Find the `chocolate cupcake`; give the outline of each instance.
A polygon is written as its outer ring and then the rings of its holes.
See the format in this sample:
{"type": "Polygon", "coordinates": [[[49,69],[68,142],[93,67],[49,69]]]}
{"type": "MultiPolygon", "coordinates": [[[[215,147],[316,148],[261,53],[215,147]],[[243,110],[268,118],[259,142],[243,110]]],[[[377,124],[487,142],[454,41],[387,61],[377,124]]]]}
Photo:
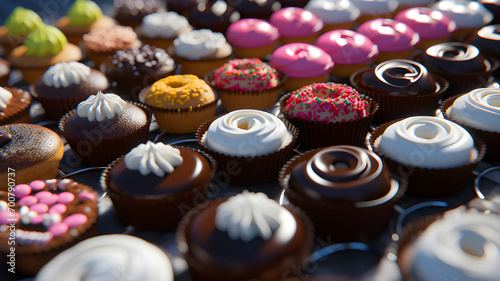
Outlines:
{"type": "Polygon", "coordinates": [[[92,188],[69,179],[50,179],[45,181],[37,180],[33,181],[28,184],[19,184],[11,188],[15,198],[15,202],[11,201],[10,193],[0,191],[0,223],[3,229],[10,230],[0,232],[0,251],[3,256],[15,255],[15,270],[30,275],[35,275],[42,266],[59,253],[69,248],[78,242],[97,234],[97,222],[98,212],[96,195],[92,188]],[[15,232],[15,244],[10,243],[12,236],[15,232]]]}
{"type": "Polygon", "coordinates": [[[19,88],[11,87],[0,87],[0,126],[2,125],[14,123],[30,123],[30,108],[32,101],[31,95],[26,91],[19,88]]]}
{"type": "Polygon", "coordinates": [[[187,15],[189,11],[197,6],[197,0],[165,0],[167,10],[169,11],[173,11],[181,15],[187,16],[187,15]]]}
{"type": "Polygon", "coordinates": [[[475,46],[484,54],[488,56],[494,57],[496,60],[500,59],[500,24],[495,24],[497,25],[492,25],[486,26],[480,29],[473,37],[471,43],[475,46]]]}
{"type": "Polygon", "coordinates": [[[241,16],[241,18],[249,18],[268,19],[270,16],[276,9],[279,5],[276,5],[278,1],[272,0],[257,1],[249,0],[227,0],[228,4],[236,10],[241,16]]]}
{"type": "Polygon", "coordinates": [[[159,0],[114,0],[115,12],[115,17],[119,24],[126,26],[130,26],[134,28],[141,24],[142,19],[147,15],[153,13],[161,12],[164,10],[162,5],[159,0]]]}
{"type": "Polygon", "coordinates": [[[367,239],[379,233],[386,228],[393,214],[393,206],[405,191],[405,184],[404,180],[399,181],[392,177],[383,160],[374,153],[362,148],[351,146],[332,146],[330,147],[307,152],[290,160],[281,170],[279,180],[290,203],[301,208],[311,219],[314,223],[317,235],[330,238],[336,241],[357,241],[367,239]]]}
{"type": "Polygon", "coordinates": [[[232,7],[228,5],[226,1],[218,0],[205,0],[188,11],[188,16],[189,21],[195,29],[209,29],[215,32],[225,33],[230,24],[240,19],[238,12],[237,14],[232,7]]]}
{"type": "Polygon", "coordinates": [[[401,118],[417,115],[426,115],[433,116],[439,105],[439,101],[448,87],[448,83],[445,79],[438,75],[433,73],[429,73],[426,67],[421,64],[414,61],[406,60],[388,60],[373,67],[360,70],[354,73],[350,78],[352,86],[360,92],[372,98],[380,105],[380,109],[375,117],[378,122],[382,123],[401,118]]]}
{"type": "Polygon", "coordinates": [[[111,163],[103,173],[101,179],[101,185],[110,197],[121,221],[126,224],[142,230],[162,231],[175,229],[182,216],[188,211],[195,207],[196,198],[206,198],[210,183],[215,176],[216,166],[215,162],[210,156],[198,152],[190,148],[174,147],[160,143],[147,142],[146,144],[141,144],[133,149],[124,156],[111,163]]]}

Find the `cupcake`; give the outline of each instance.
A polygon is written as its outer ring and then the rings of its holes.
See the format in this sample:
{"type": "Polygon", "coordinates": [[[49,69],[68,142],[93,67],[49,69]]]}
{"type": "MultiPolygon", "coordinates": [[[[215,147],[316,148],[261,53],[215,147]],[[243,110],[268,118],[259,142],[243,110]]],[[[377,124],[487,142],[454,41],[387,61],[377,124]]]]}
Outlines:
{"type": "Polygon", "coordinates": [[[181,66],[181,70],[183,74],[194,74],[201,78],[209,71],[221,66],[228,61],[232,53],[232,48],[230,44],[226,42],[226,39],[222,33],[212,31],[208,29],[201,29],[181,34],[174,40],[174,44],[168,49],[169,53],[181,66]]]}
{"type": "Polygon", "coordinates": [[[297,125],[300,131],[300,142],[312,148],[322,147],[339,144],[360,145],[364,142],[370,125],[378,108],[377,104],[371,101],[371,99],[359,94],[356,90],[347,85],[329,82],[325,83],[317,83],[305,86],[283,97],[280,104],[280,109],[286,119],[297,125]]]}
{"type": "Polygon", "coordinates": [[[455,22],[439,11],[424,7],[417,7],[413,8],[409,8],[398,13],[394,18],[394,19],[407,25],[420,35],[421,42],[417,47],[424,50],[436,44],[447,42],[452,34],[456,31],[457,25],[455,22]]]}
{"type": "Polygon", "coordinates": [[[471,44],[475,46],[484,54],[496,58],[497,60],[500,59],[500,24],[492,25],[486,26],[482,28],[472,37],[471,44]]]}
{"type": "Polygon", "coordinates": [[[58,254],[85,239],[97,235],[97,222],[98,212],[96,195],[92,188],[88,186],[69,179],[50,179],[44,181],[38,179],[27,184],[19,184],[11,187],[14,191],[8,193],[0,191],[0,224],[2,229],[9,230],[0,232],[0,251],[2,256],[15,255],[15,270],[30,275],[35,275],[40,268],[58,254]]]}
{"type": "Polygon", "coordinates": [[[153,13],[146,16],[142,19],[142,23],[135,30],[143,42],[147,44],[162,48],[166,50],[173,44],[174,39],[178,37],[181,34],[192,30],[191,26],[186,18],[174,12],[162,12],[160,13],[153,13]]]}
{"type": "Polygon", "coordinates": [[[375,58],[378,56],[379,52],[378,48],[369,38],[362,34],[351,30],[341,29],[330,31],[320,36],[314,44],[330,55],[335,66],[330,73],[332,75],[343,79],[348,78],[355,72],[360,69],[371,66],[375,58]]]}
{"type": "Polygon", "coordinates": [[[392,172],[408,178],[408,194],[423,197],[440,197],[452,195],[462,190],[469,178],[475,166],[483,157],[485,150],[484,143],[477,138],[473,138],[464,128],[455,123],[442,118],[425,116],[415,116],[383,124],[375,129],[370,140],[370,146],[388,165],[392,172]]]}
{"type": "Polygon", "coordinates": [[[258,1],[250,0],[227,0],[228,4],[236,10],[240,14],[241,18],[251,18],[268,19],[275,10],[276,12],[276,7],[280,6],[278,2],[274,0],[262,0],[258,1]]]}
{"type": "Polygon", "coordinates": [[[81,103],[74,109],[61,118],[59,125],[60,130],[68,142],[75,156],[86,165],[93,166],[106,166],[117,158],[125,154],[139,144],[147,141],[152,114],[149,110],[140,105],[125,101],[115,94],[104,94],[100,91],[95,95],[91,96],[81,103]]]}
{"type": "Polygon", "coordinates": [[[197,29],[209,29],[214,32],[225,33],[230,24],[240,19],[239,13],[234,10],[233,7],[229,6],[226,1],[220,0],[206,0],[201,3],[197,3],[192,9],[188,10],[188,18],[191,24],[197,29]]]}
{"type": "Polygon", "coordinates": [[[115,25],[115,21],[110,17],[103,14],[101,9],[95,2],[88,0],[76,0],[69,9],[65,16],[58,20],[55,25],[58,28],[64,33],[70,43],[78,45],[81,40],[83,35],[96,28],[109,28],[115,25]]]}
{"type": "Polygon", "coordinates": [[[187,263],[193,280],[218,281],[249,280],[260,280],[264,281],[279,280],[282,276],[299,267],[309,255],[312,247],[314,237],[310,220],[298,210],[281,206],[263,193],[251,193],[246,190],[242,193],[232,197],[211,202],[200,207],[187,214],[179,225],[177,233],[177,246],[187,263]]]}
{"type": "Polygon", "coordinates": [[[363,23],[369,20],[380,18],[392,18],[397,9],[399,5],[399,0],[352,0],[350,1],[360,9],[361,15],[359,19],[358,18],[358,23],[363,23]]]}
{"type": "Polygon", "coordinates": [[[0,26],[0,46],[3,47],[4,53],[3,51],[4,56],[8,56],[13,49],[23,44],[24,41],[28,34],[34,30],[37,26],[43,25],[43,21],[37,13],[31,10],[18,6],[11,13],[6,19],[3,26],[0,26]]]}
{"type": "Polygon", "coordinates": [[[169,133],[178,134],[185,134],[195,132],[199,125],[209,119],[214,117],[216,112],[218,99],[209,85],[203,80],[194,75],[172,75],[157,81],[150,86],[143,89],[139,95],[139,100],[152,109],[159,127],[169,133]]]}
{"type": "Polygon", "coordinates": [[[168,55],[164,49],[152,46],[146,44],[139,48],[135,48],[124,50],[119,50],[114,53],[112,58],[102,63],[100,68],[106,75],[111,82],[115,84],[115,88],[119,90],[122,96],[133,100],[138,101],[138,95],[143,88],[149,86],[159,79],[175,74],[176,66],[174,60],[168,55]]]}
{"type": "Polygon", "coordinates": [[[304,8],[310,0],[278,0],[281,5],[281,7],[297,7],[304,8]]]}
{"type": "Polygon", "coordinates": [[[0,126],[2,125],[14,123],[30,123],[30,108],[32,101],[31,95],[28,94],[30,93],[19,88],[11,87],[0,87],[0,126]]]}
{"type": "Polygon", "coordinates": [[[242,19],[231,24],[228,28],[226,34],[227,41],[233,46],[234,54],[237,58],[254,58],[265,59],[267,55],[272,53],[276,48],[279,37],[278,29],[266,21],[252,18],[242,19]]]}
{"type": "Polygon", "coordinates": [[[304,43],[292,43],[280,47],[273,52],[269,64],[273,67],[286,74],[288,78],[285,82],[284,89],[288,91],[293,91],[310,84],[315,83],[323,83],[328,81],[328,75],[334,66],[334,64],[330,56],[324,51],[316,46],[304,43]]]}
{"type": "Polygon", "coordinates": [[[111,280],[118,278],[117,276],[127,278],[136,278],[143,281],[174,281],[174,275],[171,261],[164,250],[140,238],[133,236],[121,234],[109,234],[90,238],[59,254],[41,269],[33,281],[42,281],[47,280],[58,281],[69,280],[74,278],[96,280],[100,279],[111,280]]]}
{"type": "Polygon", "coordinates": [[[368,20],[357,28],[357,32],[366,36],[374,43],[378,46],[379,54],[375,59],[376,64],[391,59],[409,59],[412,52],[420,42],[420,36],[414,30],[404,23],[395,20],[384,18],[368,20]]]}
{"type": "Polygon", "coordinates": [[[215,159],[223,177],[232,184],[239,185],[256,185],[272,181],[277,179],[280,167],[288,160],[297,141],[298,131],[293,125],[282,121],[273,115],[264,111],[248,109],[236,110],[203,123],[197,130],[196,135],[199,145],[215,159]]]}
{"type": "Polygon", "coordinates": [[[12,51],[7,59],[12,63],[12,66],[20,70],[23,75],[23,79],[26,84],[31,84],[44,74],[49,67],[59,62],[80,61],[82,58],[82,53],[79,47],[73,44],[67,42],[66,38],[62,32],[54,26],[44,25],[38,25],[27,37],[23,44],[12,51]]]}
{"type": "Polygon", "coordinates": [[[1,58],[0,59],[0,86],[6,86],[8,82],[10,75],[11,70],[10,66],[10,62],[1,58]]]}
{"type": "Polygon", "coordinates": [[[434,116],[435,112],[439,105],[438,103],[448,86],[448,82],[440,76],[429,72],[426,67],[417,62],[408,60],[388,60],[373,67],[363,69],[355,73],[351,77],[351,85],[361,93],[372,98],[381,106],[375,118],[380,122],[386,122],[397,119],[417,115],[425,115],[434,116]]]}
{"type": "Polygon", "coordinates": [[[58,63],[52,66],[46,71],[42,77],[38,78],[30,88],[32,94],[42,105],[48,118],[52,120],[58,120],[69,111],[77,107],[79,103],[83,101],[92,95],[99,91],[104,91],[109,88],[109,84],[105,75],[101,72],[78,62],[72,61],[58,63]]]}
{"type": "Polygon", "coordinates": [[[478,2],[480,3],[494,15],[492,22],[489,23],[492,24],[500,24],[500,1],[496,0],[479,0],[478,2]]]}
{"type": "Polygon", "coordinates": [[[292,159],[281,169],[279,181],[290,203],[302,209],[313,221],[317,235],[330,238],[334,241],[358,241],[370,238],[386,229],[393,214],[394,205],[404,192],[405,186],[392,177],[383,160],[374,153],[365,149],[353,146],[341,145],[310,151],[292,159]]]}
{"type": "Polygon", "coordinates": [[[165,3],[168,11],[173,11],[181,15],[187,16],[187,15],[189,11],[197,6],[197,0],[165,0],[165,3]]]}
{"type": "Polygon", "coordinates": [[[313,44],[316,39],[322,30],[324,25],[322,20],[310,11],[296,7],[286,7],[288,8],[283,8],[273,13],[269,19],[269,21],[272,25],[277,27],[280,35],[279,40],[282,44],[299,43],[299,42],[304,43],[313,44]]]}
{"type": "Polygon", "coordinates": [[[230,111],[240,109],[256,109],[265,110],[274,106],[281,92],[286,76],[259,59],[253,58],[247,58],[243,59],[233,59],[217,69],[208,73],[205,77],[206,82],[219,92],[222,105],[226,111],[230,111]]]}
{"type": "Polygon", "coordinates": [[[120,25],[129,26],[134,28],[141,24],[142,19],[146,16],[150,14],[164,11],[163,7],[159,0],[114,0],[114,4],[115,10],[114,16],[120,25]]]}
{"type": "Polygon", "coordinates": [[[478,88],[464,95],[452,97],[442,103],[442,111],[445,117],[476,133],[487,143],[487,149],[485,158],[489,160],[500,160],[500,148],[498,144],[500,140],[500,90],[491,88],[478,88]]]}
{"type": "Polygon", "coordinates": [[[349,0],[311,0],[305,7],[305,9],[310,11],[323,21],[324,25],[323,32],[326,32],[339,29],[353,29],[357,19],[360,17],[360,9],[349,0]]]}

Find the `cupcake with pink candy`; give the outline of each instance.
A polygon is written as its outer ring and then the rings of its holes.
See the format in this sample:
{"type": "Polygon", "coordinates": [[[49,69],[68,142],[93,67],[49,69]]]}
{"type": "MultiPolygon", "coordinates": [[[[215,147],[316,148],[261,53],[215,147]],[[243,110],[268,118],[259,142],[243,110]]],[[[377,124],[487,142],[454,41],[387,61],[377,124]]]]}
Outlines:
{"type": "Polygon", "coordinates": [[[236,21],[229,26],[226,32],[226,39],[233,47],[234,55],[238,58],[254,58],[265,59],[266,55],[270,54],[275,50],[279,37],[279,33],[277,28],[265,20],[250,18],[249,18],[236,21]]]}
{"type": "Polygon", "coordinates": [[[353,29],[357,19],[360,17],[360,9],[356,6],[349,0],[311,0],[305,7],[305,9],[310,11],[320,18],[324,24],[323,32],[339,29],[353,29]]]}
{"type": "Polygon", "coordinates": [[[273,13],[269,19],[270,23],[278,28],[280,39],[279,39],[282,44],[286,44],[299,42],[312,44],[316,39],[324,27],[323,21],[310,11],[296,7],[286,7],[288,8],[283,8],[273,13]]]}

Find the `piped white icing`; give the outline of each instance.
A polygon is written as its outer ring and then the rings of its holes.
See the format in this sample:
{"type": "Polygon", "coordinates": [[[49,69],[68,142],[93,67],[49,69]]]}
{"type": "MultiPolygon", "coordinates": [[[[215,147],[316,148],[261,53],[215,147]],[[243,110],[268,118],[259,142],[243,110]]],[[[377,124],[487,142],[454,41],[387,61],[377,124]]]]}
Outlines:
{"type": "Polygon", "coordinates": [[[414,116],[397,122],[390,125],[378,139],[375,145],[380,152],[391,159],[404,164],[424,168],[450,168],[462,166],[471,162],[475,155],[474,142],[470,134],[463,128],[457,124],[448,120],[436,117],[420,116],[414,116]]]}
{"type": "Polygon", "coordinates": [[[141,34],[149,38],[160,38],[164,39],[177,37],[179,32],[189,26],[188,20],[183,16],[180,15],[175,12],[169,11],[171,12],[154,13],[147,15],[143,18],[141,27],[140,28],[141,34]]]}
{"type": "Polygon", "coordinates": [[[77,109],[77,113],[79,117],[87,117],[89,121],[95,121],[93,120],[101,121],[105,119],[110,119],[114,117],[122,114],[125,108],[127,103],[117,95],[113,94],[103,94],[100,90],[96,95],[92,95],[78,105],[77,109]]]}
{"type": "Polygon", "coordinates": [[[221,48],[226,44],[226,40],[223,34],[218,32],[213,32],[208,29],[198,29],[200,30],[195,30],[181,34],[174,41],[175,50],[175,54],[180,57],[194,60],[209,57],[213,55],[221,48]]]}
{"type": "Polygon", "coordinates": [[[172,266],[169,258],[161,249],[139,238],[132,236],[117,234],[94,237],[83,241],[58,255],[42,268],[34,281],[43,281],[47,280],[58,281],[103,281],[116,280],[139,281],[173,281],[174,278],[172,266]]]}
{"type": "Polygon", "coordinates": [[[463,0],[442,0],[435,3],[432,7],[432,9],[440,11],[444,14],[451,19],[456,22],[458,28],[464,28],[481,27],[487,24],[493,20],[493,14],[477,1],[463,0]]]}
{"type": "Polygon", "coordinates": [[[79,84],[84,81],[87,81],[91,71],[90,67],[78,62],[73,61],[69,62],[61,62],[56,64],[52,66],[44,73],[43,78],[44,84],[51,87],[60,88],[62,87],[65,88],[73,84],[79,84]]]}
{"type": "Polygon", "coordinates": [[[2,110],[6,108],[13,96],[11,92],[1,87],[0,88],[0,110],[2,110]]]}
{"type": "Polygon", "coordinates": [[[448,113],[451,118],[457,121],[473,128],[496,132],[500,133],[500,89],[486,88],[479,88],[481,89],[476,89],[456,99],[450,108],[448,113]]]}
{"type": "Polygon", "coordinates": [[[285,209],[275,201],[269,198],[263,193],[251,193],[245,190],[242,193],[232,197],[217,207],[215,219],[216,228],[221,231],[226,232],[231,239],[236,240],[240,240],[247,242],[252,240],[258,236],[265,240],[269,240],[281,224],[281,218],[285,209]]]}
{"type": "Polygon", "coordinates": [[[276,151],[290,143],[292,136],[282,121],[273,115],[259,110],[244,109],[233,111],[213,121],[206,133],[203,141],[209,148],[220,153],[235,156],[252,157],[262,155],[276,151]]]}
{"type": "Polygon", "coordinates": [[[182,164],[183,159],[180,155],[179,149],[173,147],[162,143],[154,143],[149,141],[145,144],[140,144],[125,155],[124,159],[126,167],[131,170],[137,170],[144,176],[152,173],[159,177],[163,177],[165,174],[169,174],[173,172],[175,168],[182,164]]]}
{"type": "Polygon", "coordinates": [[[325,24],[335,24],[351,22],[355,20],[359,17],[360,13],[360,9],[349,0],[313,0],[309,1],[305,8],[310,11],[318,17],[322,19],[325,24]]]}

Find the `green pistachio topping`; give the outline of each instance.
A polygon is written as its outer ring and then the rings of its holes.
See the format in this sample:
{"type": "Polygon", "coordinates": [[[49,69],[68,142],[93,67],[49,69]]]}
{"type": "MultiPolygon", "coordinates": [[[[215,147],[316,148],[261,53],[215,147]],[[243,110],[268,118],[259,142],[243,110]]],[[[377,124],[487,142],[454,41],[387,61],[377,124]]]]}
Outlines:
{"type": "Polygon", "coordinates": [[[102,16],[102,11],[98,5],[95,2],[87,0],[76,0],[70,8],[67,14],[70,20],[70,25],[75,26],[85,26],[89,25],[93,23],[102,16]]]}
{"type": "Polygon", "coordinates": [[[27,55],[32,56],[36,56],[40,57],[49,55],[53,55],[59,53],[64,47],[67,43],[67,39],[63,33],[60,30],[53,26],[47,25],[41,25],[29,34],[28,35],[24,43],[27,48],[27,55]]]}
{"type": "Polygon", "coordinates": [[[31,10],[18,6],[13,11],[7,18],[4,25],[8,28],[10,34],[20,35],[24,35],[29,33],[35,29],[38,26],[43,24],[43,22],[39,15],[35,12],[31,10]]]}

